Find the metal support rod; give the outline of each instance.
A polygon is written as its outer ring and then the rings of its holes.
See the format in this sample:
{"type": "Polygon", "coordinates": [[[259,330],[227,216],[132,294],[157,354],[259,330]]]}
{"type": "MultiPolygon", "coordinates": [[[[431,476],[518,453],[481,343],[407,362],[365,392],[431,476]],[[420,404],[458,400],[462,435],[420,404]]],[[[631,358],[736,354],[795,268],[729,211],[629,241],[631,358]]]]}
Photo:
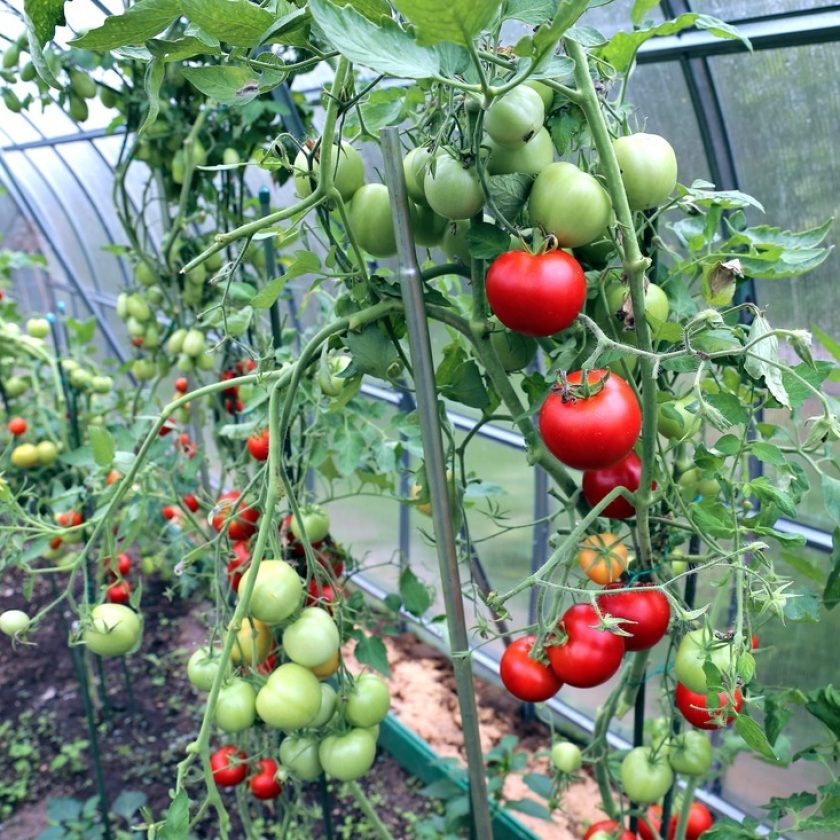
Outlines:
{"type": "Polygon", "coordinates": [[[380,135],[399,258],[399,275],[415,383],[419,418],[432,506],[434,530],[451,647],[451,654],[461,715],[467,761],[473,830],[476,837],[485,840],[493,837],[471,666],[471,661],[453,524],[451,517],[433,362],[420,273],[413,242],[398,129],[390,126],[381,130],[380,135]]]}
{"type": "MultiPolygon", "coordinates": [[[[278,267],[275,263],[273,237],[266,237],[263,242],[267,273],[270,283],[276,276],[284,273],[282,265],[278,267]]],[[[282,336],[279,309],[279,302],[276,298],[271,306],[269,311],[274,351],[279,349],[282,343],[282,336]]],[[[270,191],[266,186],[259,189],[259,197],[260,209],[263,216],[269,215],[270,207],[270,191]]]]}

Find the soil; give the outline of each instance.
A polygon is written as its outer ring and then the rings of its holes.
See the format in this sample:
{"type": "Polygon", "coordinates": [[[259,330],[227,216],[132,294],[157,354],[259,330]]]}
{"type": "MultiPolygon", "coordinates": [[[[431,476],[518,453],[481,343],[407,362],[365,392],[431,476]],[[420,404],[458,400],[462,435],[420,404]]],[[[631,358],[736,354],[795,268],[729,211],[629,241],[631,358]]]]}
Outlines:
{"type": "MultiPolygon", "coordinates": [[[[168,805],[177,765],[198,730],[202,703],[186,679],[184,664],[187,654],[206,639],[196,604],[174,597],[160,580],[146,580],[144,598],[145,630],[141,652],[121,660],[103,660],[109,712],[106,718],[97,697],[98,736],[101,748],[106,789],[111,803],[124,791],[140,792],[158,820],[168,805]]],[[[59,617],[54,610],[33,635],[34,645],[16,646],[0,640],[0,673],[3,687],[0,720],[0,836],[5,840],[34,840],[47,826],[47,800],[65,796],[84,802],[95,794],[83,702],[67,645],[69,611],[59,617]]],[[[443,756],[461,756],[463,745],[452,671],[446,658],[410,634],[386,639],[392,671],[393,712],[443,756]]],[[[420,794],[421,782],[407,775],[391,757],[382,753],[362,786],[395,839],[418,837],[417,823],[434,818],[444,805],[420,794]]],[[[482,741],[485,752],[509,734],[518,737],[517,749],[529,754],[527,772],[548,773],[547,759],[537,753],[547,749],[550,734],[542,723],[522,721],[517,702],[500,688],[477,681],[482,741]]],[[[567,788],[551,823],[522,814],[516,816],[541,837],[563,840],[579,839],[586,824],[599,817],[595,784],[587,777],[567,788]]],[[[366,821],[353,796],[330,784],[331,809],[336,837],[367,838],[366,821]]],[[[324,836],[319,786],[315,783],[302,792],[312,821],[300,838],[324,836]]],[[[0,595],[0,610],[25,607],[15,573],[7,573],[0,595]]],[[[274,806],[255,803],[251,816],[268,836],[279,836],[274,806]]],[[[509,775],[503,788],[506,799],[537,798],[518,773],[509,775]]],[[[30,613],[53,598],[46,581],[37,582],[28,608],[30,613]]],[[[198,837],[218,837],[215,819],[210,816],[196,828],[198,837]]],[[[245,836],[240,825],[233,824],[232,837],[245,836]]],[[[234,794],[224,793],[226,805],[234,805],[234,794]]],[[[117,826],[126,830],[130,825],[118,817],[117,826]]]]}

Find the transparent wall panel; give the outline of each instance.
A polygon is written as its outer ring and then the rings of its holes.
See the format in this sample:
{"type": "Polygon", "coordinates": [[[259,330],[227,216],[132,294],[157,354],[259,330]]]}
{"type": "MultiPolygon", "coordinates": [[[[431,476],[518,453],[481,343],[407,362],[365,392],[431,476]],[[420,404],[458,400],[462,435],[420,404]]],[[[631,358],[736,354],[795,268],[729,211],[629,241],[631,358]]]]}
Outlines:
{"type": "Polygon", "coordinates": [[[728,21],[794,12],[811,11],[837,5],[831,0],[689,0],[689,4],[693,11],[715,15],[728,21]]]}

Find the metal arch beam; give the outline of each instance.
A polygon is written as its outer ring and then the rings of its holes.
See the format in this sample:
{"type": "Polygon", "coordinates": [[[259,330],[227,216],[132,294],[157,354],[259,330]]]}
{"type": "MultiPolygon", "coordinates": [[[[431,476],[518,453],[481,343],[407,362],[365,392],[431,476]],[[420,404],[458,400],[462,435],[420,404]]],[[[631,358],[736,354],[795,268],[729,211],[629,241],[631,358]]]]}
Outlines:
{"type": "Polygon", "coordinates": [[[86,290],[71,266],[69,261],[55,239],[41,222],[41,218],[35,211],[25,192],[19,189],[15,180],[9,170],[5,157],[0,153],[0,175],[4,175],[3,179],[6,183],[11,195],[30,223],[39,230],[47,239],[53,252],[61,267],[74,289],[83,300],[91,313],[97,320],[109,346],[120,362],[125,363],[127,359],[118,340],[107,322],[102,317],[97,307],[93,305],[86,290]]]}

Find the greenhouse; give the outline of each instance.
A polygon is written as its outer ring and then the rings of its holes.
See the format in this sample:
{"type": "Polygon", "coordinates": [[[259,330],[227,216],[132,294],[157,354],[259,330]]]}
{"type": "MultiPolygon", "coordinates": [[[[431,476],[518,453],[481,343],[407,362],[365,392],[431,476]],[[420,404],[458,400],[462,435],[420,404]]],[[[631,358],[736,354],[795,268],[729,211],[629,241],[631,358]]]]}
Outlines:
{"type": "Polygon", "coordinates": [[[359,839],[719,840],[840,837],[840,684],[832,638],[840,626],[840,295],[836,292],[840,155],[840,4],[804,0],[0,0],[0,838],[4,840],[359,839]]]}

